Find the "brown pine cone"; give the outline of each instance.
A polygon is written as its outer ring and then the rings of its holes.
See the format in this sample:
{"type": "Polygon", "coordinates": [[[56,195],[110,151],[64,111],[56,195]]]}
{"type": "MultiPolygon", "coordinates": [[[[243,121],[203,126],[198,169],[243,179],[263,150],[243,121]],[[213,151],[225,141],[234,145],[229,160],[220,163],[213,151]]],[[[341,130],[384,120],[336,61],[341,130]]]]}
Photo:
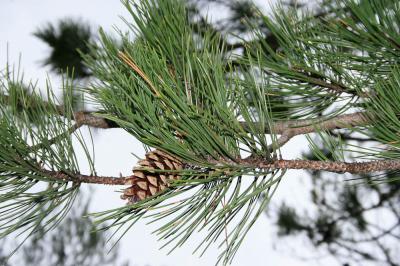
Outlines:
{"type": "Polygon", "coordinates": [[[133,168],[133,175],[126,178],[126,185],[130,185],[130,187],[126,189],[121,197],[123,199],[127,199],[131,203],[138,202],[156,194],[164,190],[168,187],[169,180],[176,180],[181,177],[175,172],[168,172],[168,170],[181,170],[183,167],[182,161],[175,157],[156,149],[156,150],[149,152],[145,155],[146,158],[138,162],[138,166],[133,168]],[[153,171],[156,170],[165,170],[165,172],[159,171],[153,171]]]}

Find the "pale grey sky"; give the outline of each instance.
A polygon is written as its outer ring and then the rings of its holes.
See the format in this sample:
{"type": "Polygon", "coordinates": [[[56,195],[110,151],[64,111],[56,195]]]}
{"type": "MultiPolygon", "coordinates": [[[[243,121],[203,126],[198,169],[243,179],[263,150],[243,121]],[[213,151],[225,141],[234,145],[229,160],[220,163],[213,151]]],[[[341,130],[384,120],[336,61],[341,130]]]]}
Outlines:
{"type": "MultiPolygon", "coordinates": [[[[44,85],[48,69],[41,67],[41,61],[47,54],[48,48],[31,34],[34,30],[48,22],[55,22],[61,18],[70,17],[81,18],[91,23],[95,28],[101,26],[108,32],[112,32],[114,24],[121,29],[126,29],[119,16],[128,16],[121,3],[116,0],[0,0],[0,70],[7,63],[7,44],[9,48],[9,63],[18,63],[19,54],[22,55],[21,65],[27,79],[39,79],[39,84],[44,85]]],[[[286,245],[285,241],[276,241],[276,237],[273,233],[276,229],[264,214],[253,227],[238,253],[232,265],[273,266],[295,266],[338,265],[331,257],[313,259],[304,261],[298,258],[316,258],[312,249],[304,248],[306,244],[300,241],[286,245]]],[[[188,244],[167,256],[165,250],[157,250],[161,245],[151,233],[154,228],[146,226],[141,221],[121,241],[120,252],[122,260],[129,259],[131,265],[142,266],[146,265],[157,266],[181,266],[185,265],[200,266],[214,265],[219,251],[212,248],[201,258],[192,254],[196,237],[188,244]]],[[[130,135],[118,128],[108,130],[96,130],[94,136],[94,141],[96,149],[96,167],[99,174],[118,176],[120,172],[124,175],[128,175],[136,161],[131,152],[143,157],[144,151],[140,143],[130,135]]],[[[273,200],[273,206],[283,199],[300,207],[306,206],[309,193],[305,188],[309,186],[307,179],[300,178],[305,174],[300,171],[288,171],[273,200]]],[[[115,192],[118,188],[105,186],[96,188],[93,200],[92,211],[99,211],[121,206],[125,203],[119,199],[119,194],[115,192]]],[[[300,148],[307,144],[300,137],[292,140],[284,150],[285,158],[294,158],[299,155],[300,148]]],[[[54,87],[59,86],[59,78],[54,76],[50,75],[54,87]]],[[[83,128],[82,133],[87,136],[87,129],[83,128]]],[[[271,3],[268,1],[256,1],[262,3],[271,3]]]]}

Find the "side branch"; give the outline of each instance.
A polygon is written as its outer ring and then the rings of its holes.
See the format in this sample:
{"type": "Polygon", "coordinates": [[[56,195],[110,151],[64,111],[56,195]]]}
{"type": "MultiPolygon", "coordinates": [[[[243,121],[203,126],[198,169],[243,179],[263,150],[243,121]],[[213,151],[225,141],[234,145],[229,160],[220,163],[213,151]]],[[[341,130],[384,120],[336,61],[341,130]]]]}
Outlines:
{"type": "MultiPolygon", "coordinates": [[[[88,111],[78,111],[70,114],[65,112],[65,107],[61,105],[56,105],[48,102],[42,99],[38,100],[39,102],[27,105],[20,99],[18,99],[17,106],[21,108],[34,108],[40,106],[46,108],[49,112],[54,113],[54,112],[59,115],[69,119],[74,120],[79,127],[85,125],[96,128],[100,128],[104,129],[111,128],[118,128],[119,126],[114,122],[110,120],[102,118],[98,116],[94,115],[94,112],[88,111]]],[[[9,95],[0,92],[0,102],[7,104],[11,104],[12,100],[9,95]]]]}
{"type": "MultiPolygon", "coordinates": [[[[317,130],[328,130],[348,128],[366,125],[372,122],[365,112],[357,112],[355,113],[342,115],[327,120],[325,119],[307,119],[290,121],[278,122],[274,123],[272,129],[265,128],[264,132],[267,134],[284,134],[290,138],[294,136],[311,133],[317,130]]],[[[80,125],[86,125],[92,127],[105,129],[110,128],[118,128],[119,126],[113,121],[96,116],[91,111],[80,111],[74,113],[72,119],[80,125]]],[[[250,131],[250,128],[247,122],[239,122],[246,131],[250,131]]],[[[257,127],[257,123],[255,123],[255,127],[257,127]]],[[[60,115],[64,115],[61,112],[60,115]]]]}
{"type": "Polygon", "coordinates": [[[77,174],[73,174],[71,175],[61,171],[54,171],[43,169],[41,169],[41,173],[53,179],[63,181],[82,183],[96,184],[111,185],[125,185],[126,183],[126,178],[124,177],[113,177],[97,176],[87,175],[77,174]]]}
{"type": "MultiPolygon", "coordinates": [[[[356,113],[343,115],[335,117],[331,119],[309,119],[289,121],[279,122],[274,123],[273,129],[265,128],[265,133],[270,134],[285,134],[288,139],[296,135],[305,134],[315,132],[316,128],[323,130],[330,130],[340,128],[345,128],[364,125],[372,122],[367,117],[365,112],[358,112],[356,113]]],[[[88,111],[78,111],[70,114],[66,114],[64,106],[60,105],[51,106],[50,103],[43,101],[42,103],[45,107],[49,104],[49,110],[54,110],[54,107],[58,115],[63,116],[76,122],[80,128],[80,126],[84,125],[96,128],[108,129],[109,128],[116,128],[120,127],[114,122],[95,115],[94,112],[88,111]]],[[[6,103],[10,102],[9,96],[0,93],[0,99],[6,103]]],[[[247,122],[240,122],[245,131],[250,131],[250,127],[247,122]]],[[[26,108],[23,103],[19,103],[20,107],[26,108]]],[[[257,123],[255,123],[255,127],[257,128],[257,123]]]]}
{"type": "MultiPolygon", "coordinates": [[[[272,128],[265,128],[264,132],[267,134],[283,134],[287,135],[291,137],[298,135],[311,133],[317,130],[329,130],[347,128],[366,125],[372,122],[365,112],[357,112],[355,113],[342,115],[329,119],[308,119],[289,121],[277,122],[273,124],[272,128]]],[[[248,132],[250,128],[247,122],[241,122],[242,127],[248,132]]],[[[257,123],[255,123],[255,127],[257,127],[257,123]]]]}
{"type": "MultiPolygon", "coordinates": [[[[72,119],[80,126],[84,125],[96,128],[108,129],[109,128],[119,128],[119,126],[114,122],[110,120],[99,117],[94,115],[92,112],[88,111],[78,111],[80,112],[75,112],[71,118],[72,119]]],[[[62,114],[60,113],[60,115],[64,115],[62,114]]]]}
{"type": "Polygon", "coordinates": [[[319,161],[301,160],[277,160],[272,162],[262,159],[252,158],[247,159],[241,159],[240,164],[251,167],[265,169],[300,169],[304,170],[325,171],[339,173],[347,173],[358,174],[376,172],[383,171],[387,171],[400,170],[400,160],[381,160],[365,162],[357,162],[353,163],[339,162],[319,161]]]}

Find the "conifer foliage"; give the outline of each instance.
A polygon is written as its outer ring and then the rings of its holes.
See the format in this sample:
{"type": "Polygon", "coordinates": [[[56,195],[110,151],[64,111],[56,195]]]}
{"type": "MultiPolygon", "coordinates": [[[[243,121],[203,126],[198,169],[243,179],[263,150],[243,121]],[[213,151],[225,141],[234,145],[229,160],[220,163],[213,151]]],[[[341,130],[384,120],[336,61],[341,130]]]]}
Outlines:
{"type": "Polygon", "coordinates": [[[23,90],[23,81],[8,67],[2,79],[0,150],[1,194],[0,237],[21,230],[49,230],[58,224],[73,203],[81,183],[125,185],[122,197],[129,200],[129,204],[92,215],[98,223],[113,222],[103,229],[114,228],[123,234],[139,219],[149,218],[161,225],[155,232],[173,249],[184,244],[193,233],[202,232],[205,236],[195,249],[202,254],[214,242],[219,241],[222,252],[217,261],[225,265],[231,262],[246,234],[267,206],[288,168],[338,173],[367,174],[395,173],[400,170],[399,140],[400,124],[399,116],[400,74],[398,67],[400,51],[400,5],[393,1],[371,0],[342,0],[334,4],[327,16],[318,16],[276,6],[271,19],[255,9],[246,8],[254,18],[248,19],[248,26],[257,42],[243,40],[243,54],[228,53],[230,47],[226,39],[209,28],[200,28],[189,19],[189,11],[182,1],[130,0],[123,2],[132,17],[125,19],[133,34],[122,34],[120,43],[100,30],[100,44],[92,44],[91,52],[84,55],[87,66],[96,79],[85,91],[99,107],[98,112],[72,111],[70,98],[72,85],[67,82],[63,104],[58,103],[49,90],[49,97],[43,101],[35,92],[33,84],[29,84],[29,90],[23,90]],[[83,125],[101,128],[120,127],[152,149],[128,177],[108,177],[96,175],[88,148],[77,130],[83,125]],[[315,159],[286,160],[280,149],[293,137],[313,133],[330,153],[329,159],[313,139],[308,137],[315,159]],[[332,130],[359,133],[379,143],[373,146],[347,145],[330,134],[332,130]],[[78,138],[92,170],[89,174],[80,173],[71,137],[78,138]],[[274,36],[275,45],[268,43],[264,31],[259,30],[261,22],[268,30],[268,36],[274,36]]]}

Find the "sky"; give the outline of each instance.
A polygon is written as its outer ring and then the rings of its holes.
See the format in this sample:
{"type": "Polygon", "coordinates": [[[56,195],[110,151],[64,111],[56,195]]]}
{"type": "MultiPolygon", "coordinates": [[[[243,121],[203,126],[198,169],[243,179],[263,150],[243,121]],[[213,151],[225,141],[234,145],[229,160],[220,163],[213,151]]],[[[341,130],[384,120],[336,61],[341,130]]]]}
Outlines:
{"type": "MultiPolygon", "coordinates": [[[[0,0],[0,69],[4,68],[7,62],[18,65],[19,60],[26,79],[37,80],[39,85],[44,86],[47,76],[51,81],[55,89],[60,85],[60,79],[48,72],[49,68],[43,67],[42,63],[49,50],[47,46],[32,35],[33,31],[49,22],[55,22],[64,17],[80,18],[88,22],[96,29],[100,26],[107,32],[113,32],[115,26],[123,31],[127,29],[120,17],[130,18],[119,1],[101,0],[0,0]]],[[[236,266],[243,265],[262,266],[267,265],[276,266],[297,265],[295,266],[338,265],[331,257],[315,256],[312,249],[303,248],[308,244],[291,238],[278,241],[271,218],[262,215],[247,236],[232,265],[236,266]],[[294,241],[289,246],[288,241],[294,241]]],[[[168,255],[166,250],[158,250],[161,245],[151,233],[154,227],[146,226],[144,222],[139,222],[121,241],[120,249],[121,261],[130,260],[130,265],[141,266],[147,265],[154,266],[175,266],[188,265],[199,266],[214,265],[219,252],[214,247],[201,258],[196,255],[192,255],[194,244],[200,239],[195,237],[192,242],[168,255]]],[[[141,143],[132,136],[120,129],[110,129],[106,130],[92,130],[96,155],[95,165],[99,175],[129,175],[132,168],[137,160],[132,153],[142,157],[145,153],[141,143]]],[[[298,208],[307,207],[309,182],[304,172],[298,171],[290,171],[285,177],[273,199],[272,208],[283,200],[289,203],[295,203],[298,208]]],[[[94,192],[85,188],[86,193],[93,193],[92,211],[100,211],[118,207],[124,204],[120,199],[117,187],[96,186],[94,192]]],[[[283,150],[286,159],[296,158],[306,143],[303,138],[293,138],[283,150]]],[[[83,135],[88,136],[88,128],[82,128],[83,135]]],[[[217,11],[210,10],[211,17],[217,11]]],[[[83,153],[77,156],[83,159],[83,153]]],[[[269,1],[258,1],[264,3],[269,1]]]]}

